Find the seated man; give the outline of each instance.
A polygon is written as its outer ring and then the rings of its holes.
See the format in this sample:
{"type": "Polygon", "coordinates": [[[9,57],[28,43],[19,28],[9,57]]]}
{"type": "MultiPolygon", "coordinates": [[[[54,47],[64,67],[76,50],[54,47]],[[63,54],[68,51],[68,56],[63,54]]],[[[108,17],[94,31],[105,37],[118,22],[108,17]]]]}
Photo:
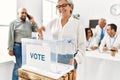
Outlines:
{"type": "Polygon", "coordinates": [[[95,40],[96,38],[97,45],[98,47],[101,43],[101,41],[106,34],[106,19],[102,18],[100,18],[98,22],[98,24],[95,28],[94,33],[95,40]]]}
{"type": "Polygon", "coordinates": [[[110,50],[118,51],[118,50],[120,47],[120,38],[119,34],[118,36],[116,32],[117,30],[117,26],[114,24],[108,24],[107,27],[107,33],[108,35],[104,37],[100,45],[100,51],[104,52],[110,50]]]}

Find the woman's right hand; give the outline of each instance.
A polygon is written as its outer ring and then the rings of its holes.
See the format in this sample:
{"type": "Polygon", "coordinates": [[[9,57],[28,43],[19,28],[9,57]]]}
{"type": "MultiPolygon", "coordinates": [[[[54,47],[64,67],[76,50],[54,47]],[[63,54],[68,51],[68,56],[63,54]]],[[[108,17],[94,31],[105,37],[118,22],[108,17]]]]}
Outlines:
{"type": "Polygon", "coordinates": [[[38,35],[38,36],[41,40],[43,37],[43,31],[45,31],[45,27],[43,26],[37,29],[38,35]]]}
{"type": "Polygon", "coordinates": [[[11,50],[10,49],[9,54],[10,56],[14,56],[14,52],[11,50]]]}

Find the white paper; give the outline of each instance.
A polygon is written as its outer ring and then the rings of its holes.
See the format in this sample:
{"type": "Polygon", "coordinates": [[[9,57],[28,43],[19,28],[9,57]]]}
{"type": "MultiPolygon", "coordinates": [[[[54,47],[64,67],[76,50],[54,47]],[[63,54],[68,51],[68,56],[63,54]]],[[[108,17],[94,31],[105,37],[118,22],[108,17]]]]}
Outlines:
{"type": "Polygon", "coordinates": [[[46,40],[53,40],[52,34],[49,26],[48,25],[45,29],[45,31],[43,33],[43,39],[46,40]]]}

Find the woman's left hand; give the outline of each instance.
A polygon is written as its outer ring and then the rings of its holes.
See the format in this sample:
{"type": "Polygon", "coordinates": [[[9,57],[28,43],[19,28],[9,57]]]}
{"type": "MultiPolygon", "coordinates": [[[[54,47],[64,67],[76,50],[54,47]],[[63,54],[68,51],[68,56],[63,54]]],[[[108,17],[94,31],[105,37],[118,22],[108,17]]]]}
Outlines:
{"type": "Polygon", "coordinates": [[[77,63],[75,59],[70,59],[70,65],[74,65],[77,64],[77,63]]]}

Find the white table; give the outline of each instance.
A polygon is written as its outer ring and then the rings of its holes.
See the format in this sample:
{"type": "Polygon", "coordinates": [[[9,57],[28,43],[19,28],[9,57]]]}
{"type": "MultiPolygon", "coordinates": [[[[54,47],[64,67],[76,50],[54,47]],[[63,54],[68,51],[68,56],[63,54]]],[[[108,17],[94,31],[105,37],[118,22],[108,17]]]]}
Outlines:
{"type": "Polygon", "coordinates": [[[14,63],[13,61],[13,57],[11,57],[7,55],[1,55],[0,53],[0,80],[12,80],[12,74],[14,63]]]}
{"type": "Polygon", "coordinates": [[[80,69],[80,73],[78,75],[80,78],[80,80],[120,80],[120,55],[116,55],[115,57],[110,56],[110,54],[108,53],[100,53],[97,51],[87,51],[85,56],[85,60],[83,62],[80,66],[81,67],[80,69]]]}

